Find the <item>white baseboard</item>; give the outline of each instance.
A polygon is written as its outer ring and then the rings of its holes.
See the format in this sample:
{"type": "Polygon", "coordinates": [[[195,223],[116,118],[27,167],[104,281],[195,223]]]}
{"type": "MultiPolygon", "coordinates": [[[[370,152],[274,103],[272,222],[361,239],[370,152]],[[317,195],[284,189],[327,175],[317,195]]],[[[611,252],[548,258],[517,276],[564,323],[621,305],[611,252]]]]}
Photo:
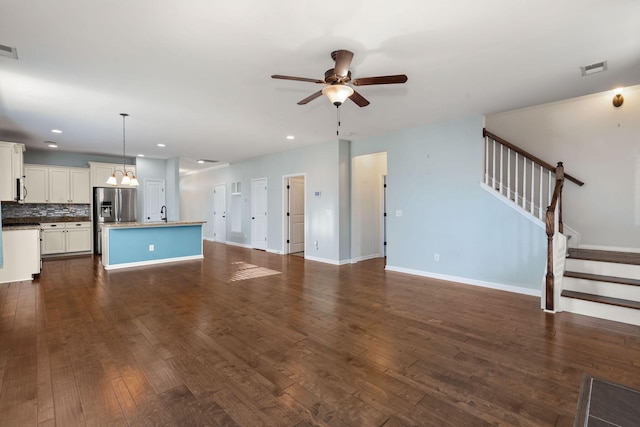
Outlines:
{"type": "Polygon", "coordinates": [[[596,245],[588,245],[580,244],[578,248],[580,249],[597,250],[610,251],[625,252],[636,253],[640,253],[640,248],[617,247],[612,246],[596,245]]]}
{"type": "Polygon", "coordinates": [[[455,276],[446,275],[417,270],[386,265],[385,270],[409,274],[436,279],[460,283],[470,285],[505,291],[538,297],[541,297],[541,290],[520,287],[490,282],[483,281],[455,276]]]}
{"type": "Polygon", "coordinates": [[[323,258],[311,256],[309,256],[305,254],[304,259],[307,260],[320,262],[335,265],[340,265],[351,264],[350,260],[334,260],[323,258]]]}
{"type": "Polygon", "coordinates": [[[283,254],[282,251],[273,249],[266,249],[266,252],[276,254],[282,255],[283,254]]]}
{"type": "Polygon", "coordinates": [[[239,247],[251,249],[251,246],[246,244],[239,243],[231,241],[226,241],[225,244],[234,246],[238,246],[239,247]]]}
{"type": "Polygon", "coordinates": [[[368,255],[350,259],[350,263],[354,264],[359,262],[368,260],[372,259],[381,258],[381,255],[379,254],[371,254],[373,255],[368,255]]]}
{"type": "Polygon", "coordinates": [[[105,270],[112,270],[126,268],[153,265],[183,261],[201,259],[205,257],[202,255],[196,255],[194,256],[190,256],[171,258],[162,259],[145,261],[128,263],[116,264],[111,265],[107,266],[103,266],[105,270]]]}

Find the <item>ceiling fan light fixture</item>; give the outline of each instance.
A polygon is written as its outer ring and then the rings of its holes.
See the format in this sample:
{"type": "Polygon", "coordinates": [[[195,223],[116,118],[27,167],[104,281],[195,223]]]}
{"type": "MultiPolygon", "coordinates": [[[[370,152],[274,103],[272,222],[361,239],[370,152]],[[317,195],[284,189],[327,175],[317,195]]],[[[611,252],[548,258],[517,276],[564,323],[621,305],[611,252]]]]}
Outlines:
{"type": "Polygon", "coordinates": [[[322,89],[322,94],[328,97],[331,103],[338,107],[349,97],[354,94],[354,90],[350,86],[339,84],[334,85],[328,85],[322,89]]]}

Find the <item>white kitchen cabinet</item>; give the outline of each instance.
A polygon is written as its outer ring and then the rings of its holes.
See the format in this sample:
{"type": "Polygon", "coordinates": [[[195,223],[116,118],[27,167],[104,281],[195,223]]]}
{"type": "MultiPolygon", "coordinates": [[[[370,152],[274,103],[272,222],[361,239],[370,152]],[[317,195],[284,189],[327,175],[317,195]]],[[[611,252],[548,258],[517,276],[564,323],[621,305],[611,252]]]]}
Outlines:
{"type": "Polygon", "coordinates": [[[71,201],[70,193],[69,172],[69,168],[49,168],[49,192],[48,203],[70,203],[71,201]]]}
{"type": "Polygon", "coordinates": [[[28,229],[14,229],[7,227],[2,230],[3,268],[0,268],[0,283],[14,282],[33,279],[33,275],[40,273],[40,230],[36,227],[28,229]]]}
{"type": "Polygon", "coordinates": [[[71,168],[70,171],[69,181],[70,185],[70,197],[73,203],[91,203],[90,173],[88,168],[71,168]]]}
{"type": "Polygon", "coordinates": [[[25,149],[23,144],[4,142],[0,142],[0,201],[22,201],[22,191],[18,192],[17,180],[22,179],[23,175],[23,153],[25,149]]]}
{"type": "MultiPolygon", "coordinates": [[[[89,162],[91,173],[91,187],[112,187],[105,182],[116,172],[117,183],[121,181],[122,177],[123,164],[102,163],[96,162],[89,162]]],[[[126,170],[136,174],[136,165],[126,165],[126,170]]],[[[122,186],[118,185],[115,187],[130,188],[130,186],[122,186]]]]}
{"type": "Polygon", "coordinates": [[[46,255],[79,252],[87,252],[92,250],[91,237],[91,222],[75,222],[73,223],[45,223],[41,224],[42,232],[41,254],[46,255]]]}
{"type": "Polygon", "coordinates": [[[49,171],[47,167],[38,165],[24,165],[25,179],[24,185],[26,189],[26,193],[24,199],[25,203],[44,203],[48,202],[49,184],[49,171]]]}
{"type": "Polygon", "coordinates": [[[74,168],[37,165],[31,165],[29,164],[25,166],[25,181],[26,193],[25,202],[30,203],[90,203],[89,168],[74,168]]]}

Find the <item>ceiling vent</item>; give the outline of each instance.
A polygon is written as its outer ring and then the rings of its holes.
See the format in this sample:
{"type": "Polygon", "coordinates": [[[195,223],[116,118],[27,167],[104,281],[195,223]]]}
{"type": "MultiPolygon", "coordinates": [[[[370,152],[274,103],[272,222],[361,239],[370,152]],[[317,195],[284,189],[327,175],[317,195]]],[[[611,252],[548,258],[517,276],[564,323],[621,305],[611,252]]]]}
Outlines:
{"type": "Polygon", "coordinates": [[[596,63],[580,67],[582,75],[582,76],[586,76],[597,73],[606,71],[607,69],[607,61],[604,61],[596,63]]]}
{"type": "Polygon", "coordinates": [[[2,56],[17,60],[18,59],[17,50],[15,47],[6,46],[0,44],[0,56],[2,56]]]}

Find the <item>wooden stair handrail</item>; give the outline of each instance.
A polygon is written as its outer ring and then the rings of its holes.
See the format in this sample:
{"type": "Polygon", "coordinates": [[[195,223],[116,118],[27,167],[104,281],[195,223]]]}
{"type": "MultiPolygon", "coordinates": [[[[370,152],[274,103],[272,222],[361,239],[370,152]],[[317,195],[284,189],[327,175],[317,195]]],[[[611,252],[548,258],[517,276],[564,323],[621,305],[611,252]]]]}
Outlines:
{"type": "MultiPolygon", "coordinates": [[[[557,168],[548,163],[503,139],[492,133],[486,129],[483,129],[483,136],[488,137],[503,145],[512,150],[525,157],[548,170],[550,170],[557,174],[557,168]]],[[[579,186],[583,186],[584,182],[568,174],[564,174],[565,178],[573,182],[579,186]]]]}
{"type": "Polygon", "coordinates": [[[546,231],[548,243],[547,252],[547,271],[545,279],[545,310],[554,311],[555,306],[554,301],[555,297],[554,254],[553,239],[555,232],[555,215],[556,207],[558,207],[558,232],[563,233],[562,204],[562,190],[565,177],[563,163],[560,161],[555,169],[556,177],[556,181],[550,206],[548,206],[545,219],[546,231]]]}

